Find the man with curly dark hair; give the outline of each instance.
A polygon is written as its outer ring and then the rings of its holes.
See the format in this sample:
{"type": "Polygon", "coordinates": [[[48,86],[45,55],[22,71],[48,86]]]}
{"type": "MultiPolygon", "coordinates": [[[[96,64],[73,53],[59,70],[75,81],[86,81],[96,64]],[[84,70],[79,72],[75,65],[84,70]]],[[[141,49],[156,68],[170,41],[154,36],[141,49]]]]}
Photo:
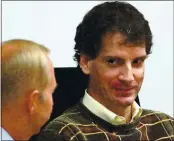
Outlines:
{"type": "Polygon", "coordinates": [[[111,141],[122,140],[126,141],[145,140],[174,140],[174,119],[165,113],[144,109],[139,106],[135,101],[141,87],[143,81],[145,60],[151,52],[152,42],[152,34],[148,22],[140,12],[133,6],[125,2],[115,1],[117,2],[105,2],[94,7],[85,16],[82,22],[78,25],[75,38],[75,53],[74,57],[82,71],[87,75],[89,75],[89,84],[84,96],[78,104],[64,112],[61,116],[55,119],[46,126],[40,135],[51,133],[64,136],[68,140],[86,140],[93,141],[106,140],[111,141]]]}

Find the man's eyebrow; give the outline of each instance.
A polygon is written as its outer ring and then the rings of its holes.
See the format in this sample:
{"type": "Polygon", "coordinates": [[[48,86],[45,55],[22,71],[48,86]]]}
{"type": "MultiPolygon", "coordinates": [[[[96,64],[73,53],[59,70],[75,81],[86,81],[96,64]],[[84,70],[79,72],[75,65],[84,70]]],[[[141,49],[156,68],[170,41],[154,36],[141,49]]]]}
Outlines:
{"type": "MultiPolygon", "coordinates": [[[[109,56],[104,56],[104,59],[109,59],[111,58],[123,60],[125,59],[119,56],[113,56],[107,55],[109,56]]],[[[149,55],[144,55],[136,57],[132,60],[140,59],[144,60],[149,57],[147,56],[149,55]]]]}
{"type": "Polygon", "coordinates": [[[140,59],[144,60],[149,57],[148,56],[148,55],[145,55],[137,57],[133,60],[140,59]]]}
{"type": "Polygon", "coordinates": [[[109,56],[105,56],[102,58],[107,59],[113,58],[120,59],[124,59],[118,56],[113,56],[107,55],[109,56]]]}

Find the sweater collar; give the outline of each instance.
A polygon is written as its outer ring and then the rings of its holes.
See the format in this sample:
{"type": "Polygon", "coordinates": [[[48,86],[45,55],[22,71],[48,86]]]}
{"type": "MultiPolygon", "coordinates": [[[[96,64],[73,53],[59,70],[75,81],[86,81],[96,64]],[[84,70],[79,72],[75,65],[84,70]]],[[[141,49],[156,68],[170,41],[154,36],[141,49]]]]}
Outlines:
{"type": "MultiPolygon", "coordinates": [[[[85,106],[89,110],[94,114],[99,117],[113,125],[117,125],[126,124],[126,122],[125,118],[114,113],[105,107],[97,101],[87,93],[87,90],[85,90],[85,94],[82,100],[82,102],[85,106]]],[[[132,117],[131,122],[137,119],[141,116],[142,112],[142,108],[140,108],[140,106],[134,101],[132,105],[131,104],[132,113],[132,117]]]]}

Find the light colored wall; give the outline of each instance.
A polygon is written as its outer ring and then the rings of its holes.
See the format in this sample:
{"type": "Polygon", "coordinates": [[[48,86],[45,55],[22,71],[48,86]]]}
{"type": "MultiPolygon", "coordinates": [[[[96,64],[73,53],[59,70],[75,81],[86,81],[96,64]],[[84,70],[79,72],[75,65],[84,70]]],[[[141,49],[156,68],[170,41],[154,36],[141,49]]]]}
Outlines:
{"type": "MultiPolygon", "coordinates": [[[[43,44],[51,49],[51,58],[55,67],[74,67],[77,65],[73,60],[74,37],[75,35],[76,27],[82,19],[85,14],[89,10],[95,5],[102,2],[98,1],[56,1],[51,2],[47,1],[26,1],[24,2],[20,1],[18,2],[2,1],[2,41],[15,38],[21,38],[33,40],[43,44]]],[[[145,18],[149,21],[154,37],[153,53],[147,61],[146,64],[145,79],[141,90],[139,95],[142,107],[161,111],[173,116],[173,1],[155,1],[151,2],[145,1],[128,1],[135,6],[144,14],[145,18]]]]}

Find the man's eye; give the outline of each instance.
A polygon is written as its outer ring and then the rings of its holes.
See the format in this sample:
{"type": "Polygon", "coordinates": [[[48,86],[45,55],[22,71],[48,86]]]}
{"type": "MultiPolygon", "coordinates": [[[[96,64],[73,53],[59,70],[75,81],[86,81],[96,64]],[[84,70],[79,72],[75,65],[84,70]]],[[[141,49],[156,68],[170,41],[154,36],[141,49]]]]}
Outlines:
{"type": "Polygon", "coordinates": [[[144,59],[138,59],[133,61],[133,65],[140,66],[144,63],[144,59]]]}
{"type": "Polygon", "coordinates": [[[115,64],[117,62],[113,59],[109,59],[106,61],[110,64],[115,64]]]}
{"type": "Polygon", "coordinates": [[[106,61],[109,66],[113,66],[120,65],[124,62],[119,59],[111,58],[112,59],[107,59],[106,61]]]}

